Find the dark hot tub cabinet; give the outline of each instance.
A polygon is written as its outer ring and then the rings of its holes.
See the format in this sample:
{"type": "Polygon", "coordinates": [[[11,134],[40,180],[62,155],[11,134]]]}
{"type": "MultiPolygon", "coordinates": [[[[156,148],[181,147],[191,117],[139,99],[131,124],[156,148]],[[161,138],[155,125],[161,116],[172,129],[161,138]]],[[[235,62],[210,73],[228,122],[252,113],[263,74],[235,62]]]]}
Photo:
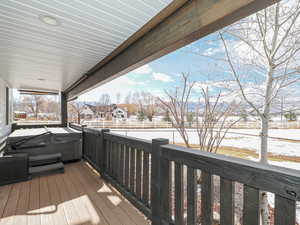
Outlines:
{"type": "Polygon", "coordinates": [[[56,128],[46,128],[24,129],[15,130],[12,134],[9,135],[7,142],[7,150],[6,154],[21,153],[28,153],[29,156],[33,156],[50,154],[61,153],[63,162],[72,161],[81,159],[82,155],[82,132],[68,127],[58,127],[56,128]]]}
{"type": "Polygon", "coordinates": [[[82,132],[68,127],[58,127],[56,128],[45,128],[23,129],[16,130],[8,136],[6,143],[6,146],[3,153],[1,153],[0,162],[0,185],[8,184],[26,180],[33,176],[54,172],[64,172],[64,166],[63,162],[67,162],[79,160],[82,158],[82,132]]]}

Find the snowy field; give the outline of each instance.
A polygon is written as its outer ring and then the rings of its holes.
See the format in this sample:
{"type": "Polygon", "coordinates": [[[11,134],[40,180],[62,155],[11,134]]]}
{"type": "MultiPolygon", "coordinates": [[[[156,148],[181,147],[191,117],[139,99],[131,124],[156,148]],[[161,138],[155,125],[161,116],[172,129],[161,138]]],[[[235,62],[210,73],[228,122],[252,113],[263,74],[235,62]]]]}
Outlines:
{"type": "MultiPolygon", "coordinates": [[[[271,129],[269,136],[275,138],[269,138],[269,152],[270,152],[276,155],[293,156],[300,157],[300,129],[271,129]],[[275,139],[278,138],[282,138],[294,140],[294,141],[275,139]]],[[[260,130],[254,129],[232,129],[227,135],[220,146],[227,146],[241,148],[250,150],[258,152],[260,147],[260,141],[259,137],[254,136],[250,136],[247,134],[254,135],[258,135],[260,130]]],[[[139,129],[140,130],[129,130],[125,131],[119,130],[111,130],[116,133],[135,137],[150,140],[154,138],[165,138],[169,139],[170,143],[183,143],[182,139],[178,132],[174,129],[147,129],[143,130],[139,129]]],[[[300,170],[300,163],[284,162],[270,162],[274,165],[300,170]]],[[[191,144],[198,144],[198,139],[197,132],[194,130],[189,130],[189,140],[191,144]]]]}

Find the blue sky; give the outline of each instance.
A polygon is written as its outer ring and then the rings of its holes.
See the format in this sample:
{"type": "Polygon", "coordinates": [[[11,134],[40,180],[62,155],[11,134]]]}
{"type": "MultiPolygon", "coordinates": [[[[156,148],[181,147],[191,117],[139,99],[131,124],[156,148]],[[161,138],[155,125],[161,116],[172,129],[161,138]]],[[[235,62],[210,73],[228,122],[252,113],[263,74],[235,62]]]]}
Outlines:
{"type": "MultiPolygon", "coordinates": [[[[194,90],[194,94],[191,99],[195,101],[200,97],[200,87],[204,87],[208,85],[211,91],[216,93],[221,90],[223,94],[227,92],[223,81],[226,80],[231,87],[237,86],[236,82],[232,82],[233,76],[228,64],[212,58],[225,58],[223,45],[219,38],[218,33],[214,33],[191,44],[158,59],[124,75],[89,92],[79,97],[79,101],[92,102],[98,101],[102,94],[110,94],[112,103],[116,102],[117,93],[121,94],[121,103],[129,92],[142,91],[147,91],[157,96],[164,97],[164,90],[169,90],[180,85],[181,81],[181,73],[188,73],[190,80],[198,82],[198,92],[196,87],[194,90]],[[218,86],[218,82],[223,84],[218,86]]],[[[261,95],[256,91],[262,92],[261,86],[265,78],[261,73],[266,74],[266,70],[258,72],[257,68],[243,65],[243,67],[238,66],[241,81],[247,87],[246,92],[250,93],[249,97],[255,102],[261,100],[261,95]]],[[[248,57],[248,51],[239,47],[235,47],[234,42],[236,41],[232,37],[224,36],[234,49],[235,59],[240,58],[239,54],[246,58],[248,57]]],[[[284,90],[290,92],[286,95],[293,101],[300,101],[300,89],[298,83],[284,90]]],[[[227,91],[228,95],[226,101],[240,101],[236,96],[227,91]]]]}
{"type": "Polygon", "coordinates": [[[79,97],[79,100],[84,101],[97,101],[102,93],[110,94],[112,101],[116,101],[116,94],[121,93],[121,102],[129,92],[142,91],[148,91],[159,96],[163,95],[164,90],[167,90],[173,87],[180,85],[180,73],[189,73],[191,79],[196,81],[211,80],[211,78],[217,79],[218,77],[216,71],[212,72],[215,63],[211,58],[201,57],[200,55],[193,53],[195,50],[201,52],[208,52],[213,50],[219,48],[213,40],[216,38],[214,34],[197,41],[189,45],[160,58],[133,71],[132,71],[125,75],[101,86],[79,97]]]}

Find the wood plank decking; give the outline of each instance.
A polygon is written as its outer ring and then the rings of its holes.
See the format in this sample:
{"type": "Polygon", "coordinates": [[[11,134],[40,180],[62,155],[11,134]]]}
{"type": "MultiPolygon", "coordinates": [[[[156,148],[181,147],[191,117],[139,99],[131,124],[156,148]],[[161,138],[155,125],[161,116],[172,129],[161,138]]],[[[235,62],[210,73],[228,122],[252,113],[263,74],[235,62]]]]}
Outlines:
{"type": "Polygon", "coordinates": [[[118,225],[145,225],[149,223],[141,213],[140,213],[117,192],[103,181],[99,177],[85,162],[79,162],[66,165],[64,174],[57,174],[39,177],[28,181],[0,187],[0,225],[8,224],[13,225],[81,225],[85,224],[118,225]]]}

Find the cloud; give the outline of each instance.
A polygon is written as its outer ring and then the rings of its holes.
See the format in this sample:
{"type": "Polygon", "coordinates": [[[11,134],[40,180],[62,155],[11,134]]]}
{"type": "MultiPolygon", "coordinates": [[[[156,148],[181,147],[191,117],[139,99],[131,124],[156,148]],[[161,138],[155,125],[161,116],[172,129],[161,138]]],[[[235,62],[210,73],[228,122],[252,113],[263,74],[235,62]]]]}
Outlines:
{"type": "Polygon", "coordinates": [[[153,72],[153,73],[152,75],[154,80],[158,80],[164,82],[173,82],[174,80],[168,75],[163,73],[153,72]]]}
{"type": "Polygon", "coordinates": [[[138,81],[135,80],[125,75],[124,75],[98,87],[80,96],[79,99],[81,101],[91,102],[94,101],[98,101],[101,95],[101,94],[105,93],[109,94],[112,100],[113,103],[117,100],[115,98],[117,93],[120,93],[122,99],[130,92],[137,90],[139,88],[144,87],[144,86],[146,82],[138,81]]]}
{"type": "Polygon", "coordinates": [[[131,86],[136,85],[144,85],[145,83],[146,82],[139,81],[133,80],[135,79],[130,79],[129,77],[123,76],[124,77],[120,77],[117,82],[120,83],[126,84],[129,85],[133,85],[131,86]]]}
{"type": "Polygon", "coordinates": [[[132,72],[136,74],[148,74],[152,72],[152,68],[148,65],[150,64],[147,64],[138,68],[133,71],[132,72]]]}
{"type": "Polygon", "coordinates": [[[217,54],[218,53],[222,52],[222,48],[214,47],[215,48],[210,48],[206,49],[203,53],[203,55],[208,56],[213,56],[217,54]]]}

